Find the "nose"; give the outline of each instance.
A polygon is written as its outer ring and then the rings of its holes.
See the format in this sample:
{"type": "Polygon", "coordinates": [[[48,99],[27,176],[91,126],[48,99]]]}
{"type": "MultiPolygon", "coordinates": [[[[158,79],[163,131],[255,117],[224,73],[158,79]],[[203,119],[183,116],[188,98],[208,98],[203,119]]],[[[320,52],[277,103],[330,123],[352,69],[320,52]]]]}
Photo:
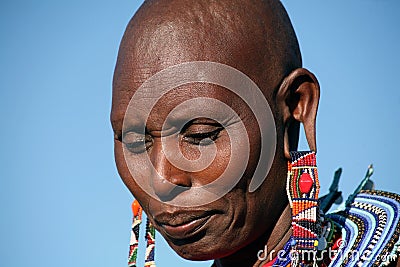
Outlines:
{"type": "Polygon", "coordinates": [[[169,162],[162,148],[161,141],[155,140],[152,148],[150,152],[150,157],[153,165],[152,182],[153,189],[162,202],[169,201],[173,199],[178,195],[183,192],[187,190],[192,186],[191,175],[187,172],[178,168],[169,162]]]}

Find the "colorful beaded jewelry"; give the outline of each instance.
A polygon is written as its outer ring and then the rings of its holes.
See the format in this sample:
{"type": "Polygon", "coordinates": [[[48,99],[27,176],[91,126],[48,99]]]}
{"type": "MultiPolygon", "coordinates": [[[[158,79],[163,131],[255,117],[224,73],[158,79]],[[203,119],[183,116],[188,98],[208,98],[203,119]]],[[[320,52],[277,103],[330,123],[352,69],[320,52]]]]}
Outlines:
{"type": "Polygon", "coordinates": [[[319,214],[318,203],[319,185],[315,154],[314,152],[290,152],[291,160],[288,165],[287,192],[290,205],[292,212],[292,232],[293,244],[291,250],[291,255],[299,255],[300,257],[292,257],[292,262],[291,264],[293,267],[298,265],[297,260],[308,261],[314,260],[302,258],[301,255],[313,255],[317,248],[318,244],[318,236],[320,228],[319,223],[319,214]]]}
{"type": "MultiPolygon", "coordinates": [[[[284,247],[284,253],[265,266],[275,266],[306,267],[311,266],[332,267],[339,266],[343,267],[386,266],[398,259],[400,252],[400,195],[381,191],[367,190],[373,188],[373,183],[369,179],[373,172],[372,165],[368,170],[366,176],[355,191],[347,200],[342,210],[325,215],[322,213],[329,210],[333,203],[339,204],[342,200],[341,194],[338,190],[338,184],[341,172],[340,168],[336,173],[328,194],[318,199],[319,185],[315,154],[314,152],[291,152],[291,161],[288,165],[287,192],[292,213],[292,236],[284,247]],[[312,255],[313,259],[307,258],[301,255],[312,255]],[[328,251],[333,251],[333,254],[329,253],[323,254],[328,251]]],[[[137,262],[139,231],[139,227],[142,221],[142,208],[136,200],[132,203],[133,219],[131,234],[128,267],[137,267],[137,262]]],[[[155,228],[147,218],[145,238],[146,242],[145,266],[155,267],[154,259],[155,245],[155,228]]]]}
{"type": "MultiPolygon", "coordinates": [[[[291,266],[342,266],[347,267],[360,266],[386,266],[397,259],[400,252],[400,196],[396,194],[372,190],[365,190],[373,188],[373,183],[369,179],[373,172],[372,164],[368,169],[365,177],[355,191],[349,198],[341,211],[334,213],[323,215],[322,211],[327,211],[333,203],[341,203],[341,194],[338,190],[338,185],[341,169],[337,171],[329,194],[321,198],[318,204],[318,197],[319,185],[314,152],[290,152],[292,160],[289,164],[288,170],[287,191],[292,212],[292,238],[285,247],[287,251],[290,242],[291,266]],[[318,260],[310,261],[299,256],[303,252],[315,252],[318,260]],[[329,256],[322,257],[323,252],[331,251],[335,252],[329,256]],[[321,212],[317,204],[321,205],[321,212]]],[[[288,258],[274,262],[272,266],[288,266],[288,258]]]]}
{"type": "MultiPolygon", "coordinates": [[[[131,231],[130,245],[128,261],[128,267],[137,267],[137,258],[139,242],[140,225],[142,222],[142,215],[143,211],[140,205],[137,200],[134,200],[132,204],[133,220],[131,231]]],[[[152,267],[156,267],[154,260],[155,246],[155,228],[147,218],[146,227],[146,232],[145,236],[146,244],[145,263],[144,266],[152,267]]]]}
{"type": "Polygon", "coordinates": [[[145,262],[144,266],[155,267],[154,257],[155,247],[155,229],[153,225],[151,223],[149,219],[147,219],[146,228],[146,245],[145,262]]]}
{"type": "Polygon", "coordinates": [[[363,191],[351,196],[353,202],[347,202],[348,204],[344,211],[340,211],[326,216],[334,221],[342,227],[342,245],[332,262],[331,266],[386,266],[398,259],[400,241],[399,237],[400,233],[400,196],[396,194],[381,191],[369,190],[363,191]]]}
{"type": "Polygon", "coordinates": [[[372,164],[368,169],[367,174],[355,191],[348,199],[342,211],[325,215],[322,213],[328,211],[333,203],[340,204],[342,200],[341,194],[338,190],[338,185],[341,169],[336,172],[329,194],[321,198],[318,204],[318,194],[319,188],[315,157],[315,152],[291,152],[291,161],[288,168],[287,191],[292,212],[292,237],[284,246],[285,257],[277,259],[264,266],[317,266],[328,267],[341,266],[345,267],[380,266],[386,266],[397,259],[400,252],[400,196],[396,194],[372,190],[374,184],[369,179],[373,172],[372,164]],[[311,261],[302,257],[302,252],[312,252],[306,255],[316,255],[315,260],[311,261]],[[324,252],[334,252],[324,254],[324,252]]]}
{"type": "Polygon", "coordinates": [[[140,225],[142,221],[142,209],[140,205],[137,201],[138,200],[134,200],[132,204],[133,221],[132,224],[131,232],[130,245],[128,261],[128,267],[136,267],[137,255],[139,240],[140,225]]]}

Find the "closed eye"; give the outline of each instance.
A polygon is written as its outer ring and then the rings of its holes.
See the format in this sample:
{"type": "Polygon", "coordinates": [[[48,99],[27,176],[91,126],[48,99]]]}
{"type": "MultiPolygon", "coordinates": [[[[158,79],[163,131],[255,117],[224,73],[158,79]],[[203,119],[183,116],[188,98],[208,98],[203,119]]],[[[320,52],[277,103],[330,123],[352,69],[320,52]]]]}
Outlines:
{"type": "Polygon", "coordinates": [[[191,133],[183,135],[183,140],[191,144],[203,146],[206,146],[211,144],[215,142],[219,136],[219,134],[223,129],[222,127],[218,127],[218,128],[212,131],[206,132],[191,133]]]}
{"type": "Polygon", "coordinates": [[[150,148],[153,142],[151,136],[147,134],[146,135],[142,135],[137,133],[131,132],[127,132],[124,136],[122,141],[125,146],[131,153],[138,154],[144,153],[146,151],[150,148]]]}

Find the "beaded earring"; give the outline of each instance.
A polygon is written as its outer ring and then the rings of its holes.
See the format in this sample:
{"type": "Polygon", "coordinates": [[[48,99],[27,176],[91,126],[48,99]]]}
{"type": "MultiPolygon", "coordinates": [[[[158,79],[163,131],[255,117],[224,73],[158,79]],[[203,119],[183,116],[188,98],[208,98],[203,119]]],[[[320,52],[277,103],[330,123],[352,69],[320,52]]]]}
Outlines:
{"type": "Polygon", "coordinates": [[[298,266],[298,261],[315,263],[314,259],[306,259],[305,256],[310,255],[315,255],[318,244],[318,237],[320,229],[319,220],[318,195],[320,186],[319,183],[316,162],[315,152],[295,152],[290,152],[291,160],[288,164],[287,187],[287,193],[292,213],[292,244],[291,248],[292,262],[291,266],[298,266]]]}
{"type": "MultiPolygon", "coordinates": [[[[143,211],[140,205],[137,200],[134,200],[132,204],[133,220],[131,231],[130,245],[128,261],[128,267],[137,267],[137,257],[139,242],[140,225],[142,222],[142,215],[143,211]]],[[[152,267],[156,267],[154,260],[155,246],[155,228],[151,223],[149,219],[147,219],[146,224],[146,231],[145,235],[146,245],[145,262],[144,266],[152,267]]]]}

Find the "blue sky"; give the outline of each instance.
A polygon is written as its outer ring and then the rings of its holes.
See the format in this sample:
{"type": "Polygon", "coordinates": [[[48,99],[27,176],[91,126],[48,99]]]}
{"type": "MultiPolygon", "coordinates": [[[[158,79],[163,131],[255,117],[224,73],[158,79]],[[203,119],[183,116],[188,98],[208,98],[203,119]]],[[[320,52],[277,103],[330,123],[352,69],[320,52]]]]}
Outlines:
{"type": "MultiPolygon", "coordinates": [[[[103,267],[126,266],[131,216],[130,205],[132,198],[118,177],[113,158],[112,133],[109,121],[112,76],[119,43],[126,25],[142,1],[97,1],[91,0],[51,1],[47,0],[27,1],[14,0],[0,2],[0,31],[1,37],[0,62],[0,111],[3,117],[0,134],[0,211],[0,265],[13,267],[32,266],[48,267],[52,266],[103,267]]],[[[397,50],[400,42],[399,21],[400,4],[397,0],[307,1],[284,0],[300,42],[305,67],[314,72],[321,83],[321,98],[318,119],[318,161],[322,192],[326,192],[335,168],[344,167],[340,186],[346,196],[355,188],[364,175],[368,164],[373,163],[375,167],[373,178],[378,189],[400,192],[400,184],[397,171],[400,129],[400,92],[398,84],[400,55],[397,50]]],[[[180,260],[158,236],[157,266],[210,266],[210,263],[192,263],[180,260]]]]}

